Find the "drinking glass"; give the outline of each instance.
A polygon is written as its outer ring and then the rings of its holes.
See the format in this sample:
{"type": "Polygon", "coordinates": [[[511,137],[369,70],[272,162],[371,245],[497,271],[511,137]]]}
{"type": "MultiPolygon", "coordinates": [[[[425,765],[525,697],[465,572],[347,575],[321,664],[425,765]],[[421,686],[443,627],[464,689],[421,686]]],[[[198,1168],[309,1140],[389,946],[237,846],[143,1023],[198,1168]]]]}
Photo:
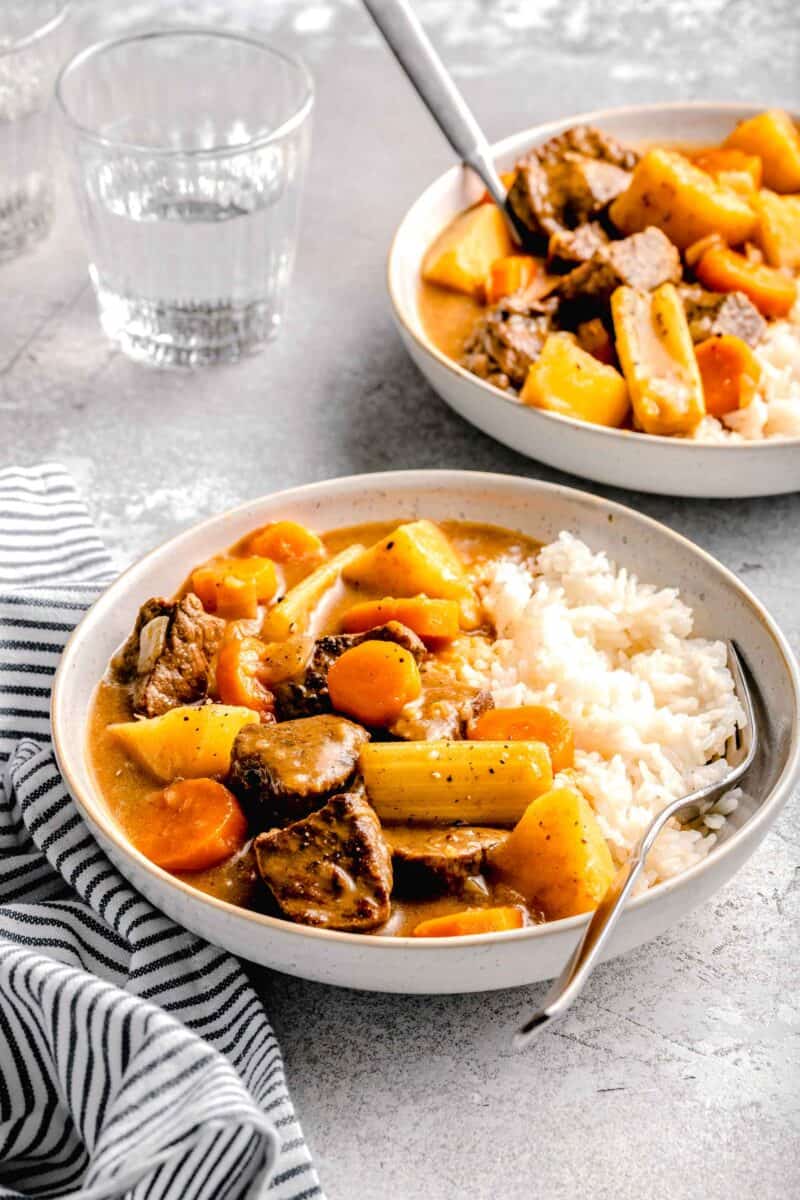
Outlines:
{"type": "Polygon", "coordinates": [[[51,118],[51,99],[55,77],[63,59],[63,32],[68,5],[51,0],[0,0],[0,262],[13,258],[46,235],[51,225],[53,213],[51,118]]]}
{"type": "Polygon", "coordinates": [[[55,90],[62,110],[76,189],[88,237],[91,273],[103,329],[132,359],[163,366],[191,366],[233,361],[263,345],[279,328],[294,260],[302,185],[309,152],[313,86],[304,64],[252,36],[204,29],[177,29],[130,36],[93,46],[76,56],[62,71],[55,90]]]}

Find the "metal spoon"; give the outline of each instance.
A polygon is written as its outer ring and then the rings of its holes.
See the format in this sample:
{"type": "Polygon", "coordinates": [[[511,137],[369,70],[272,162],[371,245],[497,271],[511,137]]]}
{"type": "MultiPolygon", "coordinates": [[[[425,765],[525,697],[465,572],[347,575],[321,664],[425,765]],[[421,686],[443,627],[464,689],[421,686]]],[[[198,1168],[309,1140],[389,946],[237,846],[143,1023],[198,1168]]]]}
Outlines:
{"type": "Polygon", "coordinates": [[[725,757],[732,768],[724,779],[672,802],[653,819],[628,863],[621,868],[593,915],[578,945],[558,979],[553,983],[546,996],[542,1008],[523,1024],[514,1037],[514,1045],[520,1049],[526,1047],[545,1027],[565,1013],[583,989],[622,912],[626,900],[658,835],[670,819],[679,815],[691,820],[693,809],[703,801],[730,787],[744,775],[752,763],[756,753],[758,738],[751,695],[746,680],[742,660],[733,641],[728,643],[729,668],[733,677],[735,692],[746,716],[745,727],[736,729],[726,745],[725,757]]]}
{"type": "Polygon", "coordinates": [[[382,35],[432,116],[456,153],[480,178],[494,201],[505,215],[514,239],[524,246],[530,241],[530,231],[520,222],[507,202],[507,192],[495,168],[490,146],[463,97],[453,81],[407,0],[363,0],[365,6],[382,35]]]}

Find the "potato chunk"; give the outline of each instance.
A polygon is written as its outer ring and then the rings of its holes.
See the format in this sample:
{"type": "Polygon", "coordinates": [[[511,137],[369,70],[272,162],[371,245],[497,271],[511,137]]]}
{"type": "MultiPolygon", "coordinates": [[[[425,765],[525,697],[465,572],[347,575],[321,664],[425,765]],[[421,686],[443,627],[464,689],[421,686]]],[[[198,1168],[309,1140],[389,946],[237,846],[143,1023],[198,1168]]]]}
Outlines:
{"type": "Polygon", "coordinates": [[[346,564],[342,573],[346,580],[388,596],[410,597],[422,594],[432,598],[459,600],[463,620],[468,625],[473,624],[477,617],[476,601],[462,562],[456,551],[442,530],[430,520],[422,519],[396,527],[393,532],[346,564]]]}
{"type": "Polygon", "coordinates": [[[624,379],[614,367],[602,363],[579,346],[573,336],[567,333],[556,333],[548,336],[538,360],[531,366],[520,397],[523,403],[552,412],[604,426],[619,427],[624,421],[629,409],[628,390],[624,379]]]}
{"type": "Polygon", "coordinates": [[[800,195],[780,195],[763,188],[754,199],[753,204],[758,216],[756,239],[769,265],[797,270],[800,266],[800,195]]]}
{"type": "Polygon", "coordinates": [[[423,261],[422,274],[424,279],[481,299],[491,265],[497,260],[513,253],[514,247],[504,216],[494,204],[479,204],[460,215],[442,232],[427,252],[423,261]]]}
{"type": "Polygon", "coordinates": [[[569,788],[549,791],[532,801],[506,841],[488,854],[492,871],[534,905],[541,908],[548,919],[560,919],[595,909],[614,877],[613,861],[592,809],[581,793],[569,788]]]}
{"type": "Polygon", "coordinates": [[[739,123],[725,141],[725,147],[738,149],[761,158],[763,166],[763,182],[766,187],[778,192],[800,192],[800,133],[788,113],[779,109],[771,109],[739,123]]]}
{"type": "Polygon", "coordinates": [[[632,234],[654,225],[660,228],[678,248],[684,249],[708,234],[719,233],[729,244],[739,244],[750,236],[755,226],[756,218],[746,199],[733,190],[722,185],[679,153],[659,148],[646,153],[635,167],[630,187],[611,204],[610,215],[613,222],[624,234],[632,234]]]}
{"type": "Polygon", "coordinates": [[[648,433],[665,435],[688,433],[706,415],[703,390],[684,307],[673,284],[666,284],[650,293],[620,286],[614,293],[611,302],[618,354],[627,384],[637,426],[648,433]]]}
{"type": "Polygon", "coordinates": [[[228,772],[233,744],[240,728],[254,722],[254,713],[250,708],[215,704],[200,707],[180,706],[154,718],[108,725],[108,732],[123,745],[130,755],[157,778],[166,782],[181,778],[194,778],[220,776],[228,772]]]}

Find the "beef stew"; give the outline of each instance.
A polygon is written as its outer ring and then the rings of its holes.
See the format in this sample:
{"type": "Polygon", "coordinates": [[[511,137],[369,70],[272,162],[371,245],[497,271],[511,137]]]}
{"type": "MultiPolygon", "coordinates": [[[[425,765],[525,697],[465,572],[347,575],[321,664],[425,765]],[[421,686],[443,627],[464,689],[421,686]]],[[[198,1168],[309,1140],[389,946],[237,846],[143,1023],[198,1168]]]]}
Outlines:
{"type": "Polygon", "coordinates": [[[775,367],[784,372],[790,340],[800,361],[800,310],[797,305],[800,259],[800,133],[786,112],[774,109],[737,125],[721,147],[624,147],[598,129],[573,127],[524,155],[507,175],[508,201],[540,249],[524,255],[498,220],[488,220],[489,196],[456,217],[430,245],[423,262],[418,306],[423,327],[436,346],[460,365],[523,404],[598,425],[705,441],[754,440],[800,431],[800,399],[787,408],[787,381],[776,378],[775,367]],[[590,341],[582,334],[589,325],[595,331],[590,341]]]}

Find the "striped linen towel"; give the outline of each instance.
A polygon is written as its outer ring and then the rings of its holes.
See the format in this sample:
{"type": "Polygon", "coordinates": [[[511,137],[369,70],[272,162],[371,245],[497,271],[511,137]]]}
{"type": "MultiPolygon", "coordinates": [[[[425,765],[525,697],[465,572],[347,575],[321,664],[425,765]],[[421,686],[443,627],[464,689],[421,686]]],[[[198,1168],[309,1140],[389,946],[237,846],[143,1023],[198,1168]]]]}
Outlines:
{"type": "Polygon", "coordinates": [[[61,779],[50,746],[48,708],[51,681],[66,637],[110,574],[110,560],[68,473],[50,462],[34,468],[0,470],[0,1044],[0,1197],[64,1197],[86,1200],[123,1196],[132,1200],[324,1200],[287,1088],[280,1051],[264,1011],[237,961],[174,924],[142,898],[113,867],[87,829],[61,779]]]}

